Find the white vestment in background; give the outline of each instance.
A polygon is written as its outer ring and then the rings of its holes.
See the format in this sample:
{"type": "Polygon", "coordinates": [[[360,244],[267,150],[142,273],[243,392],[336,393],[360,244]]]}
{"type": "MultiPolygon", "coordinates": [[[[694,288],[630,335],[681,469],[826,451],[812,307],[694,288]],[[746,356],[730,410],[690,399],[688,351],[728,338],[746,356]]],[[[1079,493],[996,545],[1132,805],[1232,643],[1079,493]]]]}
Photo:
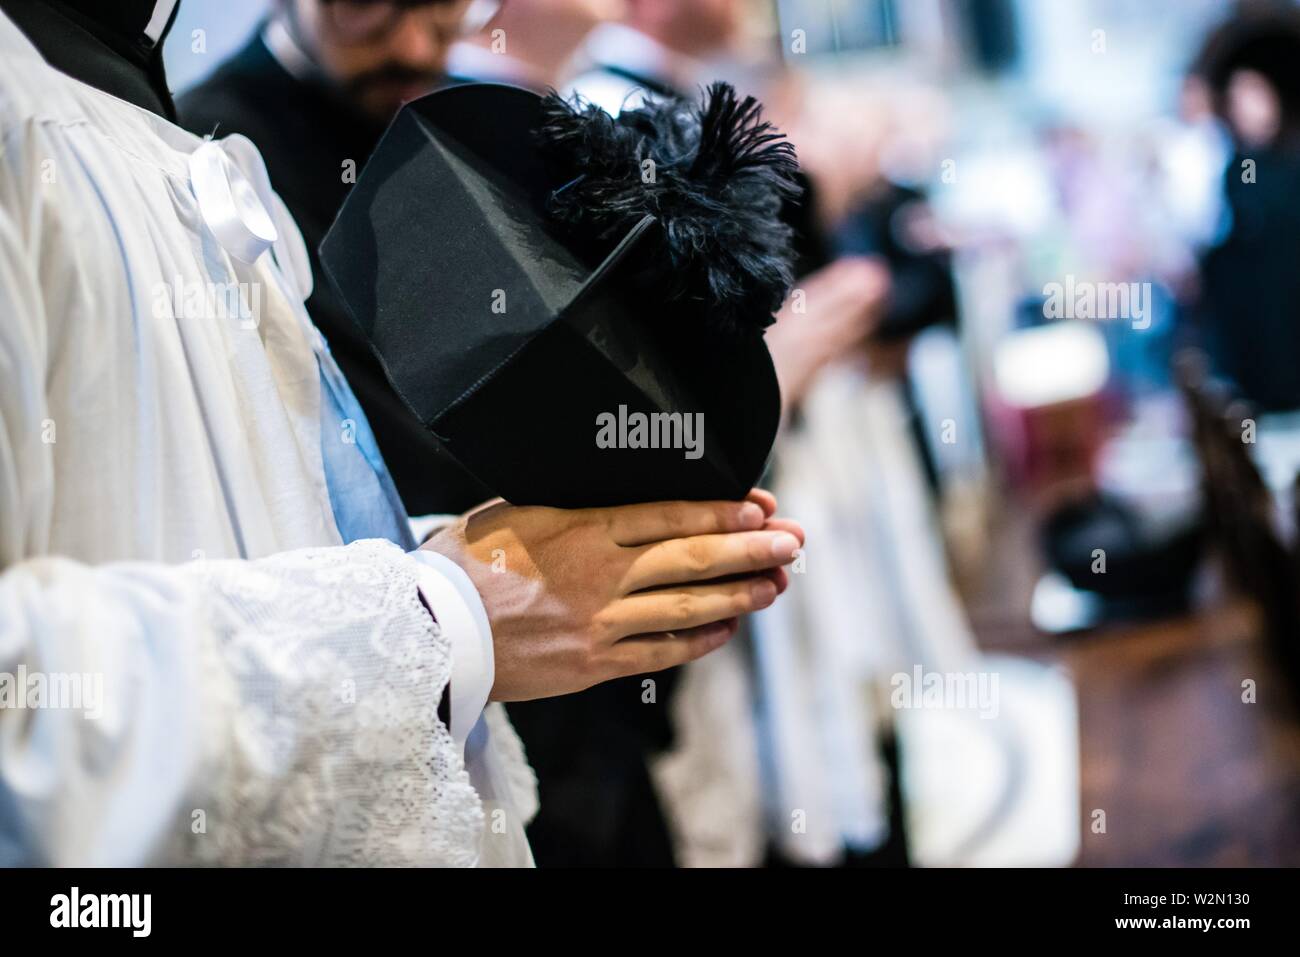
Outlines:
{"type": "Polygon", "coordinates": [[[279,239],[249,265],[232,256],[196,193],[191,157],[204,142],[151,114],[55,72],[6,17],[0,17],[0,864],[531,864],[522,826],[536,801],[530,771],[499,704],[482,709],[491,680],[490,636],[478,597],[458,570],[432,566],[379,539],[342,543],[322,454],[322,375],[338,372],[302,304],[311,284],[302,241],[249,142],[233,136],[223,147],[268,208],[279,239]],[[174,307],[184,299],[213,307],[208,318],[174,307]],[[249,315],[221,315],[232,289],[249,315]],[[450,679],[451,728],[436,714],[450,679]]]}

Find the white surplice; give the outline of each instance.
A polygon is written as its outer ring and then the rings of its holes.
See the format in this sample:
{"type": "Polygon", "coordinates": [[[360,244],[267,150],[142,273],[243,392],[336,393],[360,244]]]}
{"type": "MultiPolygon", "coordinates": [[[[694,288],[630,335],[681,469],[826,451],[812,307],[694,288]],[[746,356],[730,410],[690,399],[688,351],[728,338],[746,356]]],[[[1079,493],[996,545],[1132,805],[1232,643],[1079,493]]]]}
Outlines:
{"type": "Polygon", "coordinates": [[[0,18],[0,864],[532,864],[522,826],[536,804],[532,775],[499,704],[482,708],[490,682],[491,641],[481,603],[462,572],[419,560],[389,541],[342,542],[322,455],[322,373],[338,374],[302,304],[311,282],[300,234],[266,183],[260,157],[245,139],[233,137],[221,146],[267,207],[279,239],[250,264],[232,256],[197,197],[191,157],[205,142],[153,115],[54,71],[7,18],[0,18]],[[447,728],[436,712],[450,680],[452,717],[447,728]],[[184,300],[211,305],[209,317],[173,307],[184,300]],[[248,315],[222,315],[232,290],[248,315]]]}

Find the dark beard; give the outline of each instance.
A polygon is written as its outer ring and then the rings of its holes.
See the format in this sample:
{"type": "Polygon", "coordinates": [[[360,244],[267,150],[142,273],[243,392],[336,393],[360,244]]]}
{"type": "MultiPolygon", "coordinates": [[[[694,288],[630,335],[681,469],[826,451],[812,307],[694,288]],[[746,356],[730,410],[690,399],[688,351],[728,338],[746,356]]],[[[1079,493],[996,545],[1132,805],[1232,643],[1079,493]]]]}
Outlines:
{"type": "Polygon", "coordinates": [[[346,80],[342,87],[351,97],[360,97],[373,87],[391,84],[419,84],[431,91],[443,81],[444,77],[441,73],[414,69],[397,64],[389,64],[377,69],[363,72],[346,80]]]}

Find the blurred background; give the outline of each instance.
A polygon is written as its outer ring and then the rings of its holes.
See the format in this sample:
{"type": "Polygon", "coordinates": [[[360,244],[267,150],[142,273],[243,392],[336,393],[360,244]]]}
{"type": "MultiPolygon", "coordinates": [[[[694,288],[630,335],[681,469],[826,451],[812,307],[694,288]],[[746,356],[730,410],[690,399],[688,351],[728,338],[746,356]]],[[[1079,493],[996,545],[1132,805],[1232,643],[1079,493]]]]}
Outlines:
{"type": "MultiPolygon", "coordinates": [[[[797,146],[810,191],[797,217],[802,278],[769,336],[788,407],[770,478],[784,511],[806,522],[810,545],[787,600],[757,617],[740,640],[676,682],[672,743],[647,749],[656,793],[678,865],[1300,865],[1300,560],[1296,540],[1300,446],[1300,17],[1294,4],[1221,0],[509,0],[451,53],[449,73],[573,89],[615,112],[635,96],[725,79],[757,97],[797,146]]],[[[170,81],[183,93],[259,31],[273,4],[252,0],[185,0],[166,52],[170,81]]],[[[582,839],[552,817],[534,840],[540,864],[572,862],[550,848],[582,839]]],[[[572,795],[541,770],[544,814],[572,795]]]]}

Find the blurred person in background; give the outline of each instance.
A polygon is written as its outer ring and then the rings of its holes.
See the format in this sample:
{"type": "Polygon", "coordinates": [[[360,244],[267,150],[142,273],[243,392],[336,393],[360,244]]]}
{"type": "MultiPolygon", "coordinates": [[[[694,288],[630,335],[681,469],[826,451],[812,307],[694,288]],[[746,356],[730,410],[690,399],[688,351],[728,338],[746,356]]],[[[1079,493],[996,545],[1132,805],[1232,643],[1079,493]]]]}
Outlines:
{"type": "Polygon", "coordinates": [[[1210,35],[1192,71],[1209,88],[1215,109],[1232,137],[1233,155],[1224,173],[1223,190],[1231,225],[1223,239],[1204,254],[1201,264],[1201,306],[1208,348],[1218,372],[1225,375],[1264,412],[1300,410],[1300,376],[1295,375],[1295,360],[1300,354],[1300,326],[1295,305],[1300,299],[1300,112],[1300,10],[1282,4],[1249,4],[1210,35]]]}
{"type": "Polygon", "coordinates": [[[707,73],[708,62],[729,49],[741,25],[742,0],[624,0],[625,11],[621,21],[605,24],[592,33],[583,50],[583,70],[571,83],[573,90],[615,115],[623,109],[634,108],[641,95],[649,94],[662,96],[687,94],[707,73]]]}
{"type": "Polygon", "coordinates": [[[624,0],[507,0],[483,30],[453,45],[448,62],[448,72],[456,77],[475,81],[508,83],[541,92],[560,85],[569,76],[575,56],[592,30],[600,24],[615,21],[622,15],[624,0]]]}
{"type": "MultiPolygon", "coordinates": [[[[756,94],[765,104],[781,91],[777,83],[765,83],[759,91],[739,77],[728,76],[742,59],[738,38],[747,4],[742,0],[624,0],[622,19],[605,23],[594,29],[573,61],[579,72],[568,79],[567,90],[615,115],[625,109],[634,109],[644,96],[692,96],[697,86],[725,77],[742,91],[756,94]]],[[[795,229],[797,273],[801,275],[826,264],[830,259],[821,225],[817,222],[818,202],[811,179],[800,173],[803,197],[787,202],[783,218],[795,229]]],[[[778,125],[789,135],[789,127],[781,117],[778,125]]]]}
{"type": "Polygon", "coordinates": [[[500,5],[488,0],[273,0],[270,14],[241,50],[178,101],[181,123],[197,135],[244,134],[260,148],[272,182],[303,232],[316,281],[307,305],[371,423],[405,506],[412,515],[460,512],[490,497],[488,491],[445,453],[393,391],[366,340],[321,272],[316,250],[381,135],[401,105],[447,82],[447,54],[455,40],[478,31],[500,5]]]}

